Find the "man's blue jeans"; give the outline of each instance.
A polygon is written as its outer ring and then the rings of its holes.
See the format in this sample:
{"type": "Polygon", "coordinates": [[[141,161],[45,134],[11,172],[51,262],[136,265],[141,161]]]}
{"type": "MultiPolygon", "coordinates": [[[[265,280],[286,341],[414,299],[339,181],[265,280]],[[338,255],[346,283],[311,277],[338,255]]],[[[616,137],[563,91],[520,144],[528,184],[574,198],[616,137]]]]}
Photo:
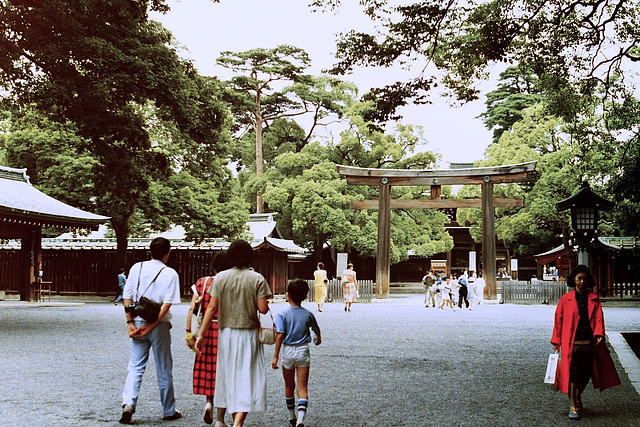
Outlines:
{"type": "Polygon", "coordinates": [[[118,297],[114,300],[114,303],[117,303],[123,299],[123,293],[124,287],[120,287],[120,293],[118,297]]]}
{"type": "MultiPolygon", "coordinates": [[[[170,322],[161,321],[150,333],[142,337],[130,339],[130,357],[127,376],[123,392],[123,405],[131,405],[136,406],[140,390],[141,381],[147,365],[150,349],[153,349],[158,384],[163,411],[163,417],[174,415],[176,411],[172,372],[171,338],[170,333],[171,326],[170,322]]],[[[143,325],[145,321],[136,320],[136,327],[143,325]]]]}

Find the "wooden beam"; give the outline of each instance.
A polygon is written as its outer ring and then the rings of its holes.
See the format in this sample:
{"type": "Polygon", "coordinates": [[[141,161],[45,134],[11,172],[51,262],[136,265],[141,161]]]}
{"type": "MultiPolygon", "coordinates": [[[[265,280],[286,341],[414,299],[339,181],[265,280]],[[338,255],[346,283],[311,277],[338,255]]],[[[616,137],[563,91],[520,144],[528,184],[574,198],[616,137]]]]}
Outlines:
{"type": "MultiPolygon", "coordinates": [[[[481,198],[474,198],[472,199],[435,199],[413,200],[407,200],[393,199],[390,203],[391,209],[432,209],[455,208],[483,208],[483,203],[481,198]]],[[[350,209],[378,209],[379,200],[355,200],[350,203],[350,209]]],[[[494,207],[523,207],[523,199],[512,199],[494,198],[494,207]]]]}
{"type": "MultiPolygon", "coordinates": [[[[434,178],[410,177],[387,177],[387,184],[401,186],[427,186],[434,185],[434,178]]],[[[478,177],[444,177],[440,178],[436,181],[438,185],[482,185],[485,181],[483,176],[478,177]]],[[[495,183],[509,183],[524,182],[529,179],[529,173],[518,173],[518,174],[499,176],[489,176],[490,182],[495,183]]],[[[381,185],[381,178],[368,176],[347,176],[347,183],[351,185],[368,185],[373,186],[381,185]]]]}

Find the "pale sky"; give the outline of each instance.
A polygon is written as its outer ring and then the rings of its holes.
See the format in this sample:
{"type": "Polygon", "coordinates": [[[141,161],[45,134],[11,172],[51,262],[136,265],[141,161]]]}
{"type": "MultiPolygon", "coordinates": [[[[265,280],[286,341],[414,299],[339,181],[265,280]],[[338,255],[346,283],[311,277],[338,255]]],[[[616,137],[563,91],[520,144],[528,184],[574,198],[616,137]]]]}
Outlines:
{"type": "MultiPolygon", "coordinates": [[[[165,15],[152,14],[152,18],[158,20],[171,31],[179,44],[187,49],[182,56],[193,60],[200,74],[219,77],[225,81],[233,75],[215,63],[221,51],[240,52],[256,48],[273,48],[284,43],[304,49],[312,59],[311,74],[319,75],[322,69],[330,68],[334,62],[336,33],[352,29],[369,30],[373,28],[371,23],[361,12],[358,5],[342,6],[337,15],[330,13],[313,13],[307,6],[310,0],[223,0],[219,3],[214,3],[209,0],[169,0],[172,11],[165,15]]],[[[402,123],[422,126],[428,143],[425,149],[442,154],[443,161],[440,167],[447,167],[448,162],[472,162],[483,158],[484,151],[491,141],[491,133],[477,116],[485,110],[483,94],[479,100],[460,107],[451,106],[435,93],[431,96],[434,104],[408,107],[400,111],[404,116],[402,123]]],[[[418,71],[407,71],[399,69],[378,69],[366,68],[340,78],[358,85],[361,96],[371,87],[379,86],[399,80],[408,80],[407,76],[417,75],[418,71]]],[[[484,93],[495,89],[495,81],[481,83],[479,89],[484,93]]]]}

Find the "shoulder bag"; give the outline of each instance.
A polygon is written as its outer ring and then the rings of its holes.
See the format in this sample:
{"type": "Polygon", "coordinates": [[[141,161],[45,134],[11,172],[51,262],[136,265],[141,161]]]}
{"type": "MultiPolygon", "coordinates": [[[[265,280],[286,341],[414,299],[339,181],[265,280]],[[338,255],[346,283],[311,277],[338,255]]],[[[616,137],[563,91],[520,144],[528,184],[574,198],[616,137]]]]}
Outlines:
{"type": "MultiPolygon", "coordinates": [[[[134,316],[139,316],[151,323],[153,323],[157,321],[161,308],[162,304],[154,301],[144,296],[143,295],[156,280],[159,275],[165,267],[162,267],[160,270],[138,299],[134,304],[134,308],[133,312],[134,316]]],[[[140,281],[140,277],[142,270],[142,262],[141,264],[140,273],[138,278],[137,291],[139,290],[140,281]]]]}
{"type": "MultiPolygon", "coordinates": [[[[277,331],[276,333],[275,323],[272,315],[270,309],[269,309],[268,313],[271,318],[272,326],[264,328],[261,324],[259,328],[259,342],[263,344],[269,345],[273,345],[276,341],[276,337],[277,331]]],[[[257,314],[260,316],[260,313],[257,314]]]]}

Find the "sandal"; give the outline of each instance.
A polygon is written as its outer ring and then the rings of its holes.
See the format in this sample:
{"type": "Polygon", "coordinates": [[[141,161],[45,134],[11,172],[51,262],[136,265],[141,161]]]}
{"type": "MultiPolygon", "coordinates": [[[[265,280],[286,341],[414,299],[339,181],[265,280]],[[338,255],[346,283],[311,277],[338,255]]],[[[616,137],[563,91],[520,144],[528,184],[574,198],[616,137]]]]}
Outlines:
{"type": "Polygon", "coordinates": [[[213,422],[212,405],[208,404],[205,407],[205,411],[203,417],[204,422],[207,424],[212,424],[213,422]]]}

